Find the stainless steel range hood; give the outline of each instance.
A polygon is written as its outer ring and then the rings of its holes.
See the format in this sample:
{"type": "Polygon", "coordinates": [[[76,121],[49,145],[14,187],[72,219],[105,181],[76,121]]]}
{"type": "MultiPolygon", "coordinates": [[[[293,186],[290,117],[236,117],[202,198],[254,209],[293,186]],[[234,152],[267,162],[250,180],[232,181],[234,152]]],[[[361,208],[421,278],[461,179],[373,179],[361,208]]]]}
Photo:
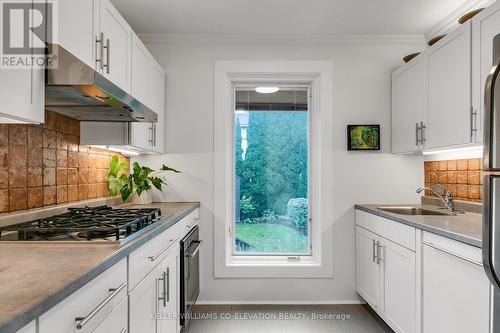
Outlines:
{"type": "Polygon", "coordinates": [[[45,102],[46,110],[55,112],[83,121],[122,122],[157,122],[157,114],[119,87],[59,45],[52,45],[57,56],[58,65],[56,69],[46,69],[45,102]]]}

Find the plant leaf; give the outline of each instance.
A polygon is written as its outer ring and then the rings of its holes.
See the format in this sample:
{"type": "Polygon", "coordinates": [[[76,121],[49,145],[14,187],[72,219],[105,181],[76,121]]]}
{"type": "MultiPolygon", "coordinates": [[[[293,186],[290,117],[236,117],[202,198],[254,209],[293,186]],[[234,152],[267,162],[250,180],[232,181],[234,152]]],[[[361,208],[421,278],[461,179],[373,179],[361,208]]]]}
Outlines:
{"type": "Polygon", "coordinates": [[[167,166],[163,164],[161,168],[159,169],[162,171],[171,171],[177,173],[181,173],[181,172],[173,168],[167,166]]]}
{"type": "Polygon", "coordinates": [[[117,155],[114,155],[111,160],[109,167],[108,174],[108,176],[113,176],[117,177],[119,172],[124,169],[128,168],[128,163],[124,162],[122,162],[120,163],[117,155]]]}
{"type": "Polygon", "coordinates": [[[162,191],[162,184],[165,184],[164,180],[158,177],[151,177],[150,180],[154,187],[161,191],[162,191]]]}

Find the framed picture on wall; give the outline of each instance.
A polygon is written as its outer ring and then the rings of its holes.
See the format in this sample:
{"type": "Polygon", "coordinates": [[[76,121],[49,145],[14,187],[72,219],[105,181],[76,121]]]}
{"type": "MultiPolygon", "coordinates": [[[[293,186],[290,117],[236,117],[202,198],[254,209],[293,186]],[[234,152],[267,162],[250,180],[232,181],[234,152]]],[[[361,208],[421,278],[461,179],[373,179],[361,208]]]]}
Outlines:
{"type": "Polygon", "coordinates": [[[347,125],[347,149],[350,151],[376,151],[380,150],[380,125],[347,125]]]}

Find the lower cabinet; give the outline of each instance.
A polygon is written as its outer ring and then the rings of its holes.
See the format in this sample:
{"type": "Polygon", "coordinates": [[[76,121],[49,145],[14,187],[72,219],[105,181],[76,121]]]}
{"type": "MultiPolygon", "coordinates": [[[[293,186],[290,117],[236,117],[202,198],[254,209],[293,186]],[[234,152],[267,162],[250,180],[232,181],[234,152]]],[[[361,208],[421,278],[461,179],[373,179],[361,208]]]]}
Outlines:
{"type": "Polygon", "coordinates": [[[467,245],[434,236],[432,240],[425,240],[422,244],[422,323],[423,333],[445,332],[462,333],[489,333],[489,283],[481,263],[481,250],[467,245]]]}
{"type": "Polygon", "coordinates": [[[361,227],[357,225],[356,230],[356,271],[357,291],[365,300],[385,321],[396,333],[416,333],[416,307],[415,252],[361,227]]]}
{"type": "Polygon", "coordinates": [[[490,284],[482,266],[482,253],[481,249],[431,233],[422,231],[397,222],[357,210],[356,215],[356,288],[358,293],[396,333],[489,333],[489,300],[490,284]]]}
{"type": "Polygon", "coordinates": [[[130,333],[173,333],[178,331],[178,310],[179,308],[177,290],[177,278],[179,255],[179,250],[178,246],[172,246],[169,255],[158,264],[132,291],[129,296],[130,310],[129,315],[130,329],[130,333]]]}

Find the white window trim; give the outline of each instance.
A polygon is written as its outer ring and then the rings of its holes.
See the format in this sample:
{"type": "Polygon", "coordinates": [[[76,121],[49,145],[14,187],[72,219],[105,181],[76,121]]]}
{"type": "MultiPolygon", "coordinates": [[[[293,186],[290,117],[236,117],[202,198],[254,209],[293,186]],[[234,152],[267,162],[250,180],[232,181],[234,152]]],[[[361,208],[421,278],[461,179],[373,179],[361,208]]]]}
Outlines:
{"type": "Polygon", "coordinates": [[[333,65],[331,61],[286,61],[282,62],[272,61],[215,61],[214,132],[214,277],[219,278],[333,278],[333,212],[332,208],[333,188],[333,144],[332,140],[333,104],[333,65]],[[309,109],[311,113],[310,135],[311,143],[311,168],[310,175],[312,204],[310,210],[312,221],[310,229],[312,248],[312,255],[300,256],[300,260],[291,260],[286,256],[235,256],[232,252],[232,242],[233,238],[230,234],[230,228],[233,224],[233,213],[234,123],[233,85],[253,82],[293,83],[310,85],[313,96],[309,109]]]}

